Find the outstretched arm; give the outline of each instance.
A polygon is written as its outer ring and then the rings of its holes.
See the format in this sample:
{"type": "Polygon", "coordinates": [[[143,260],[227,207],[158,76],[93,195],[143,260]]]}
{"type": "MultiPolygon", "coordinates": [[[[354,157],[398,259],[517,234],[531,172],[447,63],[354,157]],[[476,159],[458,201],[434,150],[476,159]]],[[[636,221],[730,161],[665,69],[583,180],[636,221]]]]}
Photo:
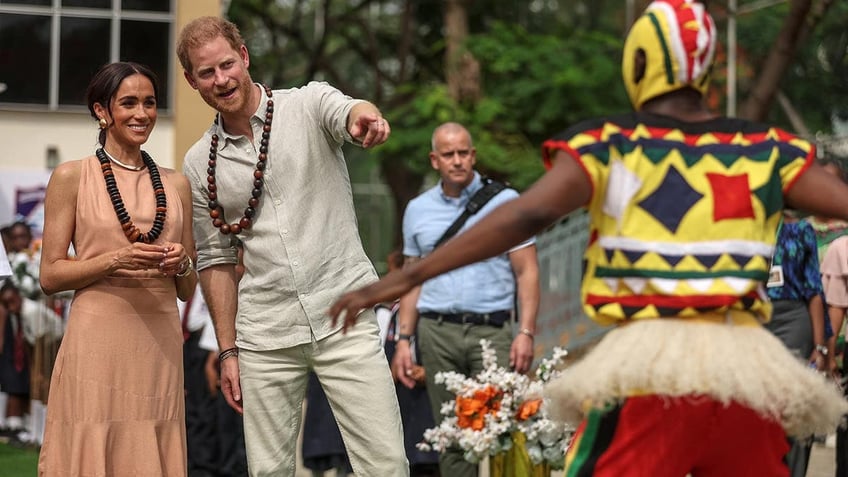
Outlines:
{"type": "Polygon", "coordinates": [[[395,299],[428,279],[460,267],[503,253],[537,233],[564,215],[587,203],[591,193],[591,184],[579,164],[564,152],[560,151],[555,155],[553,168],[524,193],[517,198],[502,205],[482,219],[472,227],[454,238],[425,258],[400,270],[389,274],[379,281],[366,287],[343,295],[331,308],[330,312],[334,322],[343,314],[344,329],[353,325],[360,310],[378,303],[395,299]]]}
{"type": "Polygon", "coordinates": [[[802,174],[786,195],[786,201],[793,208],[824,217],[837,218],[848,221],[848,185],[833,175],[817,164],[812,164],[809,169],[802,174]]]}
{"type": "Polygon", "coordinates": [[[362,101],[353,106],[349,114],[347,124],[347,128],[350,135],[361,142],[362,147],[366,148],[382,144],[387,140],[391,132],[391,128],[376,106],[371,103],[366,101],[362,101]]]}

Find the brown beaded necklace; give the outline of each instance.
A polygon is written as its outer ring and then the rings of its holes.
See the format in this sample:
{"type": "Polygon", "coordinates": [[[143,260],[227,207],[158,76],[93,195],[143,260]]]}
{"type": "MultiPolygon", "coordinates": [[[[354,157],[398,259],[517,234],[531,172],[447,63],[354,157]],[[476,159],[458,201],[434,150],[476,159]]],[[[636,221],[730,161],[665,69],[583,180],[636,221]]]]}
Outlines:
{"type": "MultiPolygon", "coordinates": [[[[253,188],[248,204],[240,220],[236,223],[228,224],[224,217],[224,210],[217,199],[216,170],[217,152],[219,137],[217,133],[213,134],[210,143],[210,150],[207,173],[207,187],[209,200],[208,205],[213,224],[223,234],[238,234],[252,226],[252,220],[255,215],[264,184],[264,172],[266,165],[269,141],[273,116],[273,109],[274,103],[271,89],[263,84],[262,86],[268,98],[266,105],[266,113],[256,168],[253,175],[253,188]]],[[[219,119],[216,115],[215,122],[216,128],[219,127],[219,119]]]]}
{"type": "Polygon", "coordinates": [[[98,148],[95,154],[99,161],[106,184],[106,188],[119,221],[126,237],[132,242],[153,243],[163,231],[167,208],[166,196],[158,169],[154,161],[145,151],[141,151],[141,156],[148,171],[155,194],[156,212],[151,229],[146,233],[141,232],[133,223],[129,214],[126,210],[116,183],[110,160],[103,148],[98,148]]]}

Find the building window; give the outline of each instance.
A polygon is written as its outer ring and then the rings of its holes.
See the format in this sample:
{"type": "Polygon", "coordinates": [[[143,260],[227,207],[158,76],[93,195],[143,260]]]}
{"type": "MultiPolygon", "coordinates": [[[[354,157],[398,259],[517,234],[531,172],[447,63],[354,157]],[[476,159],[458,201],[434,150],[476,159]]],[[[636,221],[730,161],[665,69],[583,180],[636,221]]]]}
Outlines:
{"type": "Polygon", "coordinates": [[[160,107],[167,110],[171,102],[173,0],[0,0],[0,83],[5,84],[5,91],[0,85],[0,108],[24,107],[49,110],[76,109],[85,105],[85,90],[94,72],[103,64],[115,61],[133,61],[147,65],[157,74],[160,86],[160,107]]]}

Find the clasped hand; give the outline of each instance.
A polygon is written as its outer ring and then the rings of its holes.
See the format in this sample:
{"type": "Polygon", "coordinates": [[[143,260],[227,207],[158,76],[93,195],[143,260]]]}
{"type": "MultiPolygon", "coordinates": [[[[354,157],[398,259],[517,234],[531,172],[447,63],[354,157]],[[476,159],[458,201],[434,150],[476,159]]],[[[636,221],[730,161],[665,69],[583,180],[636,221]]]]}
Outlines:
{"type": "Polygon", "coordinates": [[[184,248],[181,243],[149,244],[136,242],[118,251],[115,261],[118,269],[145,270],[156,269],[164,276],[173,276],[184,270],[188,263],[188,257],[184,248]]]}

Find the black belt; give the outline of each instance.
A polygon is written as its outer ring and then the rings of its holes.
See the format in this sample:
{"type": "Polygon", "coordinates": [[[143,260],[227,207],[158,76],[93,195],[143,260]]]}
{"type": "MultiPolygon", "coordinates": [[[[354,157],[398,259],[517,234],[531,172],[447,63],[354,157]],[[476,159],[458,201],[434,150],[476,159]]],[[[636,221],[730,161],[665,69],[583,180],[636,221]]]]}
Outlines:
{"type": "Polygon", "coordinates": [[[450,323],[460,324],[483,325],[491,326],[500,328],[511,319],[512,313],[509,311],[497,311],[489,313],[468,313],[446,314],[431,312],[425,312],[421,313],[422,317],[450,323]]]}

